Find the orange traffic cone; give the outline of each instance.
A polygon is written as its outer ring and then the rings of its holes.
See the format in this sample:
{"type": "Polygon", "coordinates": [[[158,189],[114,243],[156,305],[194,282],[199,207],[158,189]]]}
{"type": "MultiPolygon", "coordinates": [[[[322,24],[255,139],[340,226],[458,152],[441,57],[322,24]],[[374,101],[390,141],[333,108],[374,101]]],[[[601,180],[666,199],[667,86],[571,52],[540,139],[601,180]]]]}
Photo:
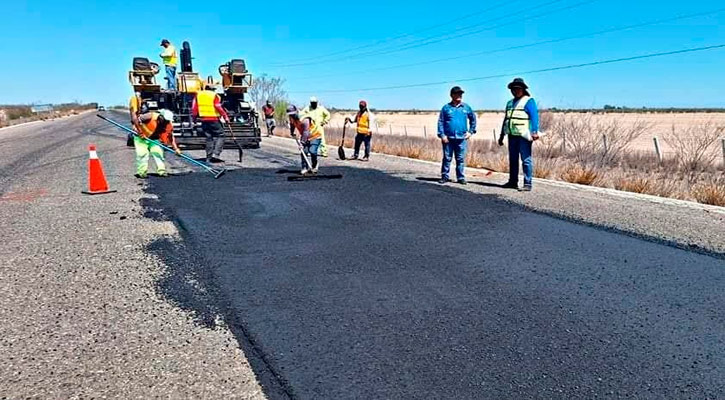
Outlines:
{"type": "Polygon", "coordinates": [[[91,195],[117,192],[115,190],[110,190],[104,174],[102,166],[97,154],[95,145],[90,144],[89,147],[89,191],[82,191],[82,193],[91,195]]]}

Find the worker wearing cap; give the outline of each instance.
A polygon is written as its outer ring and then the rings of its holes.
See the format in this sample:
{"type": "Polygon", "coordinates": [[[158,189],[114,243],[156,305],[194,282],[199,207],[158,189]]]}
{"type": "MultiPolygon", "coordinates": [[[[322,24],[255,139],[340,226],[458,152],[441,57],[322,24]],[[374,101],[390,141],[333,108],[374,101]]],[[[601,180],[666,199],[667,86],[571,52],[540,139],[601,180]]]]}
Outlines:
{"type": "Polygon", "coordinates": [[[265,105],[262,106],[262,111],[264,115],[265,123],[267,130],[267,136],[273,136],[273,132],[275,128],[275,118],[274,120],[275,109],[270,100],[267,100],[265,105]]]}
{"type": "Polygon", "coordinates": [[[176,83],[176,76],[177,56],[175,47],[166,39],[163,39],[160,45],[163,49],[160,55],[165,66],[166,73],[167,85],[168,90],[177,90],[176,83]]]}
{"type": "Polygon", "coordinates": [[[320,105],[317,98],[313,96],[311,97],[309,106],[305,107],[302,112],[302,115],[308,115],[314,120],[319,130],[321,136],[320,151],[320,156],[327,157],[328,153],[325,139],[324,126],[330,122],[331,116],[329,111],[324,106],[320,105]]]}
{"type": "Polygon", "coordinates": [[[355,123],[357,126],[357,134],[355,138],[354,151],[353,160],[358,159],[360,150],[361,144],[365,143],[365,152],[362,161],[368,161],[369,159],[371,143],[371,139],[374,123],[374,116],[368,109],[367,103],[364,99],[359,102],[359,110],[354,119],[347,118],[345,119],[346,123],[355,123]]]}
{"type": "Polygon", "coordinates": [[[301,155],[302,165],[301,174],[304,175],[310,172],[314,174],[318,173],[318,156],[320,145],[322,141],[322,136],[320,128],[312,117],[304,114],[300,115],[296,106],[290,105],[287,109],[290,125],[290,132],[291,136],[296,137],[295,131],[299,132],[300,136],[299,140],[303,151],[309,158],[311,165],[307,165],[307,161],[305,160],[305,156],[301,155]]]}
{"type": "Polygon", "coordinates": [[[156,112],[149,112],[138,116],[137,121],[137,126],[139,130],[139,136],[134,136],[134,144],[136,156],[136,172],[135,177],[145,179],[147,177],[149,154],[155,162],[157,174],[162,177],[168,176],[164,162],[164,153],[162,148],[157,144],[152,143],[149,139],[160,142],[165,145],[172,147],[177,154],[181,154],[173,135],[173,112],[163,109],[156,112]]]}
{"type": "Polygon", "coordinates": [[[533,166],[532,147],[533,141],[539,140],[539,116],[537,104],[528,91],[528,87],[522,78],[515,78],[508,86],[514,98],[509,100],[507,104],[502,128],[498,143],[503,147],[504,136],[508,135],[509,155],[509,179],[504,188],[518,188],[519,157],[521,158],[524,175],[524,184],[520,191],[532,191],[533,166]]]}
{"type": "Polygon", "coordinates": [[[462,99],[464,92],[459,86],[454,86],[450,91],[451,102],[444,105],[439,115],[438,124],[438,136],[442,143],[443,155],[442,159],[441,176],[439,183],[443,184],[450,181],[449,177],[450,165],[454,155],[456,162],[456,174],[457,182],[464,185],[467,184],[464,171],[465,167],[465,159],[468,139],[476,132],[476,126],[477,122],[476,115],[470,106],[463,102],[462,99]]]}
{"type": "Polygon", "coordinates": [[[223,150],[225,133],[223,128],[222,123],[229,123],[229,117],[226,111],[222,106],[220,97],[214,90],[213,85],[206,85],[205,90],[198,92],[192,103],[192,116],[201,121],[201,127],[206,139],[206,162],[221,163],[220,155],[223,150]]]}

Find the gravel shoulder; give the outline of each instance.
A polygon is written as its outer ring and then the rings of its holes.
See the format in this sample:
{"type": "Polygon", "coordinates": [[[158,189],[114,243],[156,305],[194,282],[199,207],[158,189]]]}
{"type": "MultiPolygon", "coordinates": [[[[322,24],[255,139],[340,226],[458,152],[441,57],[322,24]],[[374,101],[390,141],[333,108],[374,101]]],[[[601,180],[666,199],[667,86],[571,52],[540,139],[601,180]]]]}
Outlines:
{"type": "MultiPolygon", "coordinates": [[[[199,315],[181,308],[164,294],[175,285],[183,287],[188,282],[168,281],[169,268],[159,256],[148,250],[149,243],[162,239],[180,241],[177,227],[172,222],[151,218],[140,204],[148,197],[133,175],[133,152],[125,147],[125,138],[90,113],[55,121],[37,123],[5,129],[0,136],[0,217],[3,222],[3,241],[0,247],[0,342],[0,398],[264,398],[264,394],[243,352],[223,320],[202,323],[199,315]],[[79,192],[86,189],[88,143],[95,143],[111,187],[118,193],[86,197],[79,192]]],[[[177,248],[176,257],[191,258],[184,248],[177,248]]]]}

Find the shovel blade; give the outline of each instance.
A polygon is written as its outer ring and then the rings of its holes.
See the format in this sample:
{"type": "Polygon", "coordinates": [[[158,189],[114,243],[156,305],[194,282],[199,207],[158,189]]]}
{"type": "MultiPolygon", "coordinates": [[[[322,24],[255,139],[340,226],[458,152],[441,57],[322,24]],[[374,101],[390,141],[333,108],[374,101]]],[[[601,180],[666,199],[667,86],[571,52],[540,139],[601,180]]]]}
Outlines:
{"type": "Polygon", "coordinates": [[[338,148],[338,156],[340,160],[346,160],[346,155],[343,147],[341,146],[339,147],[338,148]]]}

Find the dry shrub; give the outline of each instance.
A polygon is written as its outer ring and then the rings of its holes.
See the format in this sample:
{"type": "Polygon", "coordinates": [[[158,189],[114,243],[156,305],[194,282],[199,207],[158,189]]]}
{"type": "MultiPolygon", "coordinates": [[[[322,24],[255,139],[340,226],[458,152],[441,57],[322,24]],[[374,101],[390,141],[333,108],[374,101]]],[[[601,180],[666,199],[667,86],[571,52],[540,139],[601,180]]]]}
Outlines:
{"type": "Polygon", "coordinates": [[[720,176],[716,178],[712,178],[705,182],[693,186],[690,193],[694,199],[701,203],[725,207],[725,177],[720,176]]]}
{"type": "Polygon", "coordinates": [[[539,159],[534,159],[534,169],[533,173],[534,177],[538,178],[547,179],[553,176],[558,163],[556,159],[550,158],[543,158],[539,159]]]}
{"type": "Polygon", "coordinates": [[[619,120],[605,120],[595,121],[592,114],[565,114],[557,115],[552,124],[550,135],[556,134],[562,138],[566,138],[567,147],[571,150],[567,153],[583,165],[610,165],[616,163],[634,141],[650,128],[650,124],[643,121],[636,121],[624,127],[619,120]],[[607,147],[604,146],[604,139],[605,135],[607,139],[607,147]]]}
{"type": "Polygon", "coordinates": [[[628,178],[624,177],[616,180],[614,184],[615,189],[623,191],[638,193],[644,193],[651,194],[653,191],[653,185],[652,181],[648,178],[644,177],[640,177],[628,178]]]}
{"type": "Polygon", "coordinates": [[[585,185],[592,185],[599,177],[599,175],[593,168],[583,167],[579,165],[574,165],[563,173],[561,177],[567,182],[585,185]]]}
{"type": "Polygon", "coordinates": [[[699,179],[702,173],[712,168],[717,157],[716,144],[725,127],[717,126],[711,121],[694,125],[683,128],[677,129],[674,125],[669,133],[663,138],[672,148],[675,154],[675,159],[680,172],[684,173],[688,182],[693,183],[699,179]]]}

